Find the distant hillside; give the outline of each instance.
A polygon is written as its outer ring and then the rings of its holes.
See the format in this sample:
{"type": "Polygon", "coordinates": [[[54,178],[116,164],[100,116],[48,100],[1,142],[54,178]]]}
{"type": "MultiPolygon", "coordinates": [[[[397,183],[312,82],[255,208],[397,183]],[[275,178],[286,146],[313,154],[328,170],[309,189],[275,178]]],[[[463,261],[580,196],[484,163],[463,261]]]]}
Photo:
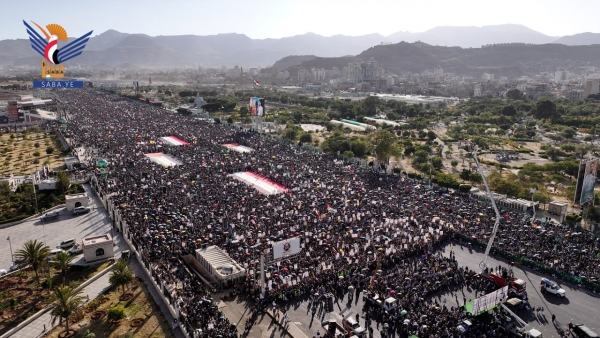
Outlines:
{"type": "Polygon", "coordinates": [[[569,36],[564,36],[556,40],[555,43],[558,43],[572,46],[577,45],[581,45],[600,44],[600,33],[595,33],[585,32],[587,33],[582,33],[569,36]]]}
{"type": "Polygon", "coordinates": [[[521,25],[507,24],[503,25],[494,25],[479,27],[470,26],[456,27],[441,26],[419,33],[401,32],[395,33],[387,37],[389,42],[415,42],[420,41],[431,45],[448,46],[459,46],[465,48],[477,48],[488,44],[511,43],[520,43],[543,44],[555,42],[556,37],[551,37],[538,32],[521,25]]]}
{"type": "Polygon", "coordinates": [[[312,55],[295,55],[291,56],[288,56],[283,58],[279,60],[275,63],[274,62],[273,67],[275,67],[278,69],[283,70],[293,66],[296,66],[302,64],[302,62],[312,60],[316,58],[316,56],[312,55]]]}
{"type": "Polygon", "coordinates": [[[489,46],[481,48],[469,48],[433,46],[421,42],[413,43],[403,43],[372,47],[354,57],[324,58],[317,58],[304,62],[299,66],[291,68],[330,68],[334,66],[342,68],[355,59],[359,58],[366,61],[373,57],[383,69],[400,75],[407,72],[419,73],[440,65],[446,73],[454,73],[479,77],[485,72],[495,73],[496,77],[505,76],[518,76],[545,71],[553,71],[567,62],[572,66],[600,66],[600,45],[582,46],[569,46],[557,44],[534,45],[522,44],[502,44],[489,46]]]}

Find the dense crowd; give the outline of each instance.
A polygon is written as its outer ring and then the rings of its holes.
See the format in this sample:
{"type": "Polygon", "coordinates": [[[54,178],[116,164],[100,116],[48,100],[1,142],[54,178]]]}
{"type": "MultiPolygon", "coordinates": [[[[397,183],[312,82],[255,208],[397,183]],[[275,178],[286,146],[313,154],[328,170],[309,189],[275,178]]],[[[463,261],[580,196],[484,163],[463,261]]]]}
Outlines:
{"type": "MultiPolygon", "coordinates": [[[[466,275],[453,258],[435,255],[435,248],[458,233],[487,243],[495,215],[491,208],[467,195],[424,187],[409,179],[375,173],[368,168],[348,165],[327,154],[311,152],[266,136],[176,114],[135,101],[92,89],[58,92],[62,106],[69,111],[68,138],[93,169],[97,160],[104,159],[110,163],[110,173],[100,181],[100,190],[111,197],[120,208],[135,243],[163,280],[182,308],[180,322],[209,336],[234,334],[229,324],[212,302],[208,288],[182,263],[182,256],[191,253],[202,244],[218,245],[247,270],[247,277],[236,286],[253,296],[259,292],[258,264],[261,253],[269,252],[270,242],[293,237],[301,238],[302,251],[298,256],[268,266],[266,295],[261,304],[335,292],[345,292],[351,284],[357,293],[368,287],[384,297],[392,292],[399,300],[398,310],[380,314],[392,329],[420,332],[430,337],[457,337],[457,325],[467,314],[461,307],[448,308],[424,297],[442,287],[459,287],[464,284],[466,275]],[[288,187],[285,194],[266,195],[228,175],[240,171],[252,171],[288,187]],[[144,154],[162,152],[180,161],[181,165],[164,167],[149,160],[144,154]],[[221,144],[236,142],[254,149],[250,154],[226,150],[221,144]],[[175,136],[191,144],[172,147],[158,139],[165,136],[175,136]]],[[[535,228],[519,213],[503,211],[497,247],[511,253],[536,252],[539,262],[575,276],[599,278],[598,242],[586,233],[576,234],[561,226],[541,225],[535,228]]],[[[474,328],[479,337],[500,335],[492,325],[482,324],[474,328]]]]}

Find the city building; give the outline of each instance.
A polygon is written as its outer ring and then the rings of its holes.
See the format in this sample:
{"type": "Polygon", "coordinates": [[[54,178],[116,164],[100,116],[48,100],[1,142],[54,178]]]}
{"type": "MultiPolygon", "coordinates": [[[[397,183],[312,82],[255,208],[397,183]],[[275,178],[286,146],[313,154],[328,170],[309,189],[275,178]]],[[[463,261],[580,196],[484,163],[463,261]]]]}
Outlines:
{"type": "Polygon", "coordinates": [[[114,251],[113,240],[110,234],[101,235],[85,238],[82,241],[82,245],[84,257],[85,261],[89,263],[114,257],[114,251]]]}
{"type": "Polygon", "coordinates": [[[41,178],[38,172],[34,174],[28,175],[20,175],[16,176],[12,174],[7,175],[3,177],[0,177],[0,184],[7,182],[12,192],[15,192],[20,185],[25,184],[32,184],[35,182],[39,182],[41,178]]]}
{"type": "Polygon", "coordinates": [[[585,83],[583,96],[586,98],[590,95],[596,95],[600,93],[600,78],[589,78],[591,79],[586,79],[585,83]]]}
{"type": "Polygon", "coordinates": [[[481,97],[482,95],[482,88],[481,84],[476,84],[474,87],[474,97],[481,97]]]}
{"type": "Polygon", "coordinates": [[[482,80],[483,82],[492,81],[494,80],[494,74],[487,73],[483,73],[482,78],[482,80]]]}
{"type": "Polygon", "coordinates": [[[563,69],[559,69],[555,72],[554,77],[555,84],[556,83],[561,83],[567,81],[568,81],[568,77],[569,73],[567,70],[563,69]]]}

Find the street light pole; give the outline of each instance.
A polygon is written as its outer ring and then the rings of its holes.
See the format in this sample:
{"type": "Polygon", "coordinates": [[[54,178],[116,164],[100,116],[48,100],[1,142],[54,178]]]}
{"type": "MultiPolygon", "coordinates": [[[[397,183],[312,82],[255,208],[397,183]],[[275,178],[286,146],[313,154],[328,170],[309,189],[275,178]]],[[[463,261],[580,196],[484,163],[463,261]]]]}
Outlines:
{"type": "Polygon", "coordinates": [[[8,236],[7,239],[9,242],[9,246],[11,254],[11,261],[14,261],[14,258],[12,248],[11,242],[10,240],[10,236],[8,236]]]}

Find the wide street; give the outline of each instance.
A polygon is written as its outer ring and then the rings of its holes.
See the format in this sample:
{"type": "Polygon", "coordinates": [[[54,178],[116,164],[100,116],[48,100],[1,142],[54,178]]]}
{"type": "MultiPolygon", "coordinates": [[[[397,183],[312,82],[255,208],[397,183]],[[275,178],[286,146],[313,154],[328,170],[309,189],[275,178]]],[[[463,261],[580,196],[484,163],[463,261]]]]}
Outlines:
{"type": "MultiPolygon", "coordinates": [[[[537,318],[533,313],[523,309],[517,313],[523,320],[529,324],[528,328],[535,328],[541,331],[545,337],[560,337],[557,330],[561,328],[565,331],[569,322],[576,323],[582,323],[589,327],[596,332],[600,332],[600,294],[587,293],[577,286],[565,284],[554,278],[533,270],[516,265],[513,269],[515,277],[524,280],[527,284],[529,302],[534,307],[543,306],[545,318],[537,318]],[[566,292],[566,298],[559,298],[553,295],[542,294],[539,287],[540,281],[544,277],[559,284],[566,292]],[[552,313],[556,315],[558,323],[555,327],[551,322],[552,313]]],[[[462,265],[478,271],[480,262],[483,260],[484,252],[476,250],[469,251],[467,246],[455,245],[454,249],[457,261],[462,265]]],[[[507,267],[507,262],[490,257],[488,261],[488,266],[496,266],[500,265],[507,267]]],[[[457,301],[452,295],[447,294],[443,299],[451,305],[455,305],[457,301]]],[[[448,255],[452,246],[448,244],[444,249],[444,255],[448,255]]],[[[458,292],[459,300],[462,306],[462,293],[458,292]]],[[[467,295],[467,300],[472,299],[467,295]]]]}
{"type": "MultiPolygon", "coordinates": [[[[111,228],[110,219],[102,206],[100,201],[93,192],[89,185],[85,184],[84,187],[93,202],[89,205],[94,209],[88,213],[76,216],[73,215],[65,209],[60,209],[60,216],[56,219],[43,222],[38,218],[33,219],[17,225],[0,230],[0,239],[4,242],[0,247],[0,269],[4,269],[8,270],[11,264],[11,257],[10,248],[7,238],[10,237],[10,243],[12,247],[13,254],[21,248],[26,241],[36,239],[40,241],[44,241],[52,250],[62,241],[67,239],[74,238],[79,242],[85,237],[103,234],[111,232],[111,228]]],[[[119,250],[115,246],[115,255],[119,250]]]]}
{"type": "MultiPolygon", "coordinates": [[[[585,324],[597,332],[600,332],[600,294],[588,294],[575,285],[562,284],[551,276],[545,276],[536,271],[516,266],[512,268],[516,278],[520,278],[526,281],[530,305],[537,307],[540,306],[544,307],[544,316],[537,317],[530,311],[524,309],[516,312],[528,325],[527,329],[535,328],[541,331],[545,338],[560,337],[558,330],[566,330],[569,322],[585,324]],[[540,279],[544,277],[556,282],[567,291],[567,297],[562,299],[552,295],[541,294],[539,288],[540,279]],[[551,314],[556,314],[557,322],[556,326],[551,323],[551,314]]],[[[342,318],[350,316],[354,317],[356,313],[360,313],[360,324],[365,328],[365,320],[362,310],[363,302],[361,296],[354,296],[353,302],[348,302],[348,293],[341,299],[337,299],[334,305],[335,312],[331,314],[324,314],[319,308],[313,317],[308,301],[293,303],[287,311],[291,321],[310,337],[317,334],[317,330],[324,331],[320,322],[332,315],[341,324],[342,318]]],[[[475,250],[469,251],[468,247],[455,244],[454,249],[458,263],[464,267],[478,271],[480,263],[483,259],[483,252],[475,250]]],[[[449,307],[464,304],[464,300],[468,301],[475,298],[474,290],[465,288],[464,292],[443,290],[433,295],[435,299],[449,307]]],[[[380,338],[382,325],[372,320],[373,337],[380,338]]],[[[487,262],[491,266],[508,266],[506,262],[490,257],[487,262]]],[[[449,244],[443,248],[443,255],[448,256],[453,246],[449,244]]]]}

